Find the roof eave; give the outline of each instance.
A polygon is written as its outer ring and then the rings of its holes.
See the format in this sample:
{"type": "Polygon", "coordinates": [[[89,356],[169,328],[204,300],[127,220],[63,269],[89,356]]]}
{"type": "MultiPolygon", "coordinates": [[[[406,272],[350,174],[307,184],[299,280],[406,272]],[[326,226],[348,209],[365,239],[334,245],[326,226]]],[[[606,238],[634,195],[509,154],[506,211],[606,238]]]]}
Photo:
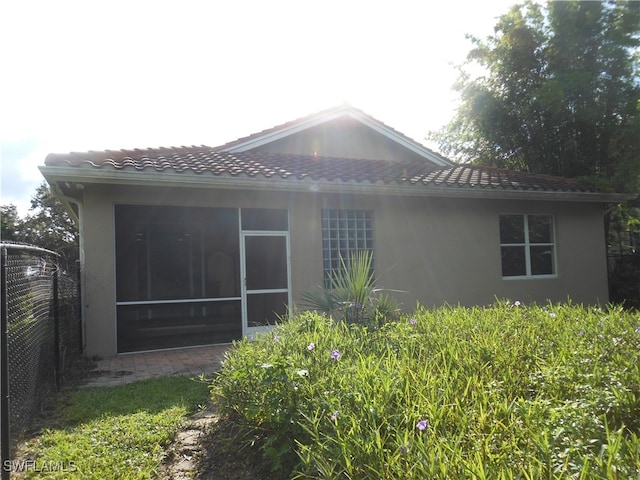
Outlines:
{"type": "Polygon", "coordinates": [[[507,189],[494,187],[437,185],[431,184],[392,183],[338,182],[308,179],[299,180],[245,175],[229,176],[159,172],[147,172],[143,175],[138,171],[92,170],[73,167],[57,167],[45,166],[39,168],[49,183],[64,182],[75,185],[96,184],[178,187],[271,190],[297,192],[381,194],[390,195],[485,199],[539,200],[607,203],[619,203],[635,199],[637,196],[633,194],[567,191],[550,191],[519,189],[507,189]]]}

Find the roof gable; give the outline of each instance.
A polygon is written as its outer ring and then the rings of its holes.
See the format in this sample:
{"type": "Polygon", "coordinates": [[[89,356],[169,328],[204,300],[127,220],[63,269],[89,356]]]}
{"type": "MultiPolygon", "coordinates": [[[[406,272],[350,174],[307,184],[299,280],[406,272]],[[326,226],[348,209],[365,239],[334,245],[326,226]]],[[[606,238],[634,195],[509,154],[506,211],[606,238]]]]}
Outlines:
{"type": "Polygon", "coordinates": [[[367,158],[373,160],[422,160],[436,166],[453,166],[454,163],[365,113],[347,104],[301,118],[228,143],[216,148],[217,151],[233,153],[256,151],[286,153],[304,155],[316,155],[347,158],[367,158]]]}

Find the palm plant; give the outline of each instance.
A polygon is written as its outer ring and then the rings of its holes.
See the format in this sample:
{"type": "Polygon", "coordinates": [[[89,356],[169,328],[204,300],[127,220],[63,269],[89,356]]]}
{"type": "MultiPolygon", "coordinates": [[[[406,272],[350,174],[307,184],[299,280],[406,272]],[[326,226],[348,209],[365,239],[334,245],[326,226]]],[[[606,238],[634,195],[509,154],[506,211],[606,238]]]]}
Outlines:
{"type": "Polygon", "coordinates": [[[302,298],[305,306],[350,323],[379,323],[398,313],[397,305],[387,295],[377,295],[383,289],[376,287],[375,273],[372,268],[373,262],[373,256],[371,251],[359,251],[351,254],[347,262],[341,255],[340,260],[341,268],[331,271],[329,277],[329,287],[321,288],[303,293],[302,298]]]}

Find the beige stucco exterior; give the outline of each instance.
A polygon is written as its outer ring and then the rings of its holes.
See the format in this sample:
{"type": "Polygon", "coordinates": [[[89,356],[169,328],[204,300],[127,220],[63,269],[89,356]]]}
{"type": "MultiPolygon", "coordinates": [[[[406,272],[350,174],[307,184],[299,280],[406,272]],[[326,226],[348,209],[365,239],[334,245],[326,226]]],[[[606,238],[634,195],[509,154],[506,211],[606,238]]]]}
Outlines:
{"type": "Polygon", "coordinates": [[[317,155],[325,157],[354,158],[371,159],[371,160],[384,159],[421,160],[421,156],[417,153],[410,151],[384,135],[374,131],[351,118],[341,118],[328,123],[324,123],[307,129],[294,135],[279,139],[259,147],[256,151],[272,153],[286,153],[306,155],[317,155]]]}
{"type": "Polygon", "coordinates": [[[568,298],[577,303],[606,303],[608,299],[602,204],[552,201],[532,201],[379,195],[346,193],[255,191],[214,188],[193,188],[89,185],[83,190],[81,227],[83,239],[83,293],[86,354],[108,356],[116,353],[116,314],[114,204],[250,208],[288,208],[290,221],[291,285],[294,304],[299,304],[302,293],[322,283],[322,240],[320,215],[323,208],[364,209],[373,211],[376,266],[380,285],[401,292],[393,294],[408,312],[418,303],[428,306],[445,304],[483,305],[492,303],[496,297],[529,302],[563,301],[568,298]],[[505,213],[541,213],[554,215],[557,273],[554,278],[528,279],[503,279],[501,273],[498,216],[505,213]]]}
{"type": "Polygon", "coordinates": [[[381,160],[400,167],[399,161],[434,169],[455,167],[455,164],[354,108],[345,105],[247,137],[205,153],[207,165],[186,148],[152,151],[94,152],[53,156],[41,170],[49,182],[69,205],[75,205],[80,227],[85,344],[87,355],[109,356],[117,353],[115,205],[139,205],[286,209],[289,215],[290,285],[292,303],[298,307],[303,293],[323,283],[322,209],[365,210],[373,212],[375,265],[379,286],[397,291],[393,295],[408,313],[419,303],[428,307],[445,304],[486,305],[500,298],[528,302],[567,301],[601,305],[608,301],[605,237],[603,215],[607,202],[618,201],[618,197],[562,184],[556,188],[515,182],[505,185],[499,182],[423,183],[420,179],[409,181],[407,172],[394,179],[375,177],[360,160],[358,173],[343,179],[339,166],[350,167],[351,159],[381,160]],[[501,214],[552,214],[555,251],[555,273],[550,277],[502,278],[499,218],[501,214]],[[247,164],[262,156],[308,156],[305,165],[314,165],[322,156],[325,166],[338,159],[332,174],[277,173],[278,164],[266,169],[248,169],[247,164]],[[255,156],[242,160],[214,155],[227,153],[233,155],[244,152],[255,156]],[[236,162],[237,171],[229,169],[223,161],[236,162]],[[180,158],[180,164],[167,161],[172,155],[180,158]]]}

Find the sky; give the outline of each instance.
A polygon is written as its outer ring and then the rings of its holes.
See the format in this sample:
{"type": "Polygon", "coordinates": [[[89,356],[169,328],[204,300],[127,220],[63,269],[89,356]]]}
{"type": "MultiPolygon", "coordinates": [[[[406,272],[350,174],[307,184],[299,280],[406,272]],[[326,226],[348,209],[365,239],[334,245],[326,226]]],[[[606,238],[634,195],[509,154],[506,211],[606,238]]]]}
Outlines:
{"type": "Polygon", "coordinates": [[[192,0],[111,0],[107,2],[22,0],[1,2],[0,15],[0,205],[15,204],[23,217],[28,211],[30,200],[43,178],[38,169],[48,153],[196,145],[215,146],[346,102],[431,148],[438,148],[424,140],[428,132],[441,129],[453,117],[458,98],[452,87],[458,75],[455,66],[463,62],[472,45],[465,34],[483,38],[491,35],[498,16],[507,12],[515,0],[370,1],[192,0]]]}

